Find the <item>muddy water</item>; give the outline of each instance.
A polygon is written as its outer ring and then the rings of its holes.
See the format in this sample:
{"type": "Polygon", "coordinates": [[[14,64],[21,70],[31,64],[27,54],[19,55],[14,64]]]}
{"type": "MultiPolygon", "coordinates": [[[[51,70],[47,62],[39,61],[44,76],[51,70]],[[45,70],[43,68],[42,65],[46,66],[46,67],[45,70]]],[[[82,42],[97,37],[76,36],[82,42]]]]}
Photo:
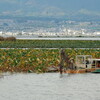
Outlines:
{"type": "Polygon", "coordinates": [[[0,100],[100,100],[100,74],[77,74],[71,75],[65,74],[61,76],[60,77],[59,73],[55,73],[37,74],[25,74],[21,73],[15,74],[4,73],[0,75],[0,100]]]}

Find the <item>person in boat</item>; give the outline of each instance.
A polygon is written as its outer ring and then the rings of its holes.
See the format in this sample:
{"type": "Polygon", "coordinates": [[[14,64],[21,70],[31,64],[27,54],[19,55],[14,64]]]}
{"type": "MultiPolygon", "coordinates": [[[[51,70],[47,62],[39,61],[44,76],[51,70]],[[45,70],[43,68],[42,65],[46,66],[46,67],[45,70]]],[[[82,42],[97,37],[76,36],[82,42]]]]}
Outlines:
{"type": "Polygon", "coordinates": [[[97,67],[100,68],[100,61],[98,61],[97,67]]]}
{"type": "Polygon", "coordinates": [[[88,66],[89,62],[90,61],[86,60],[86,69],[88,66]]]}
{"type": "Polygon", "coordinates": [[[90,61],[86,60],[86,73],[87,71],[87,70],[89,62],[90,61]]]}

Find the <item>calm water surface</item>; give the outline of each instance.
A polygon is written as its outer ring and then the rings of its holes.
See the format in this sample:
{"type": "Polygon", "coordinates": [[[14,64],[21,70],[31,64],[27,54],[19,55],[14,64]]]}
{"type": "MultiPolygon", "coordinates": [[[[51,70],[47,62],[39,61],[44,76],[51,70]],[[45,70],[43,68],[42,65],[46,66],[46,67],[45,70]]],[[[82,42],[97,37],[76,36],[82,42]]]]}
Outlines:
{"type": "Polygon", "coordinates": [[[15,74],[3,73],[4,74],[0,74],[0,100],[100,100],[100,74],[75,74],[67,75],[69,74],[64,74],[61,76],[60,77],[59,73],[55,73],[37,74],[26,74],[20,73],[15,74]]]}
{"type": "Polygon", "coordinates": [[[97,37],[90,38],[92,37],[89,38],[89,37],[84,38],[86,37],[78,37],[80,38],[76,37],[64,38],[38,38],[32,37],[34,38],[30,37],[29,38],[27,37],[23,38],[25,37],[20,38],[22,37],[16,38],[19,39],[32,40],[100,40],[100,37],[99,36],[97,37]]]}

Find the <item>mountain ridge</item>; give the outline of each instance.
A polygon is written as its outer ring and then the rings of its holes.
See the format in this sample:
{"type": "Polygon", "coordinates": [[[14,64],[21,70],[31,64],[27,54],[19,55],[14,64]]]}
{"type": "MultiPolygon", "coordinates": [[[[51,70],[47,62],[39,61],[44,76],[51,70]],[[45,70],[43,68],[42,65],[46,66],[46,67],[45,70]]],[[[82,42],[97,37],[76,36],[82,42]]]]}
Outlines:
{"type": "Polygon", "coordinates": [[[31,17],[47,17],[62,18],[66,18],[66,17],[70,19],[70,18],[74,17],[78,17],[83,15],[84,19],[86,17],[92,18],[91,17],[97,16],[95,17],[100,17],[100,8],[99,3],[100,5],[100,0],[53,0],[55,1],[49,0],[0,0],[0,16],[13,16],[17,17],[16,16],[20,17],[24,16],[25,17],[29,16],[29,17],[33,16],[31,17]]]}

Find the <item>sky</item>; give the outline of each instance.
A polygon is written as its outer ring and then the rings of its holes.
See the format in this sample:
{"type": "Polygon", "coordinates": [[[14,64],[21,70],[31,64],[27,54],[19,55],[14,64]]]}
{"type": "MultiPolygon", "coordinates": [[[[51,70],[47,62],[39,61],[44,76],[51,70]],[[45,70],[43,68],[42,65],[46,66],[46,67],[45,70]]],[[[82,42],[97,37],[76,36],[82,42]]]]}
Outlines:
{"type": "Polygon", "coordinates": [[[81,14],[85,15],[94,16],[100,16],[100,0],[0,0],[0,15],[4,15],[8,16],[6,15],[17,16],[50,16],[59,17],[70,16],[68,15],[72,16],[81,14]]]}

